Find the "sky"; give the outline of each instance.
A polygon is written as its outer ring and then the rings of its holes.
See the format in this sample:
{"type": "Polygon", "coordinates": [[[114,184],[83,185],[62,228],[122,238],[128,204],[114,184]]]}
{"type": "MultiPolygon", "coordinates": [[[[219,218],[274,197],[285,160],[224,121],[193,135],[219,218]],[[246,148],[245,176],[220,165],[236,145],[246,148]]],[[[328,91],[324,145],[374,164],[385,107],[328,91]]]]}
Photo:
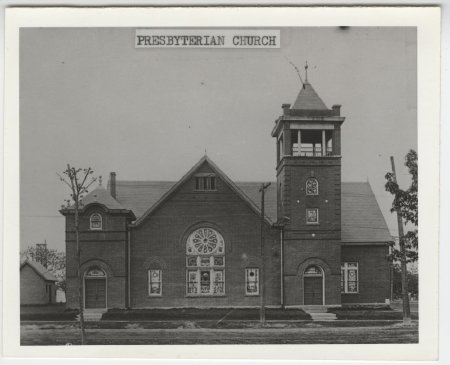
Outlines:
{"type": "Polygon", "coordinates": [[[105,186],[110,171],[116,171],[118,180],[177,181],[206,153],[233,181],[275,181],[275,141],[270,134],[283,103],[293,103],[302,85],[289,59],[303,72],[303,65],[308,62],[308,80],[329,108],[334,104],[342,104],[341,115],[346,117],[342,130],[342,181],[369,181],[392,234],[397,237],[396,217],[389,211],[393,196],[384,191],[384,175],[391,169],[389,156],[394,155],[400,186],[406,188],[411,180],[402,162],[409,149],[417,149],[417,45],[415,28],[395,27],[340,28],[336,27],[304,28],[281,28],[281,48],[274,49],[134,49],[134,28],[22,28],[20,35],[20,139],[21,249],[46,240],[49,248],[64,249],[64,217],[57,212],[69,194],[68,187],[58,180],[67,163],[80,167],[92,167],[96,176],[102,176],[105,186]]]}

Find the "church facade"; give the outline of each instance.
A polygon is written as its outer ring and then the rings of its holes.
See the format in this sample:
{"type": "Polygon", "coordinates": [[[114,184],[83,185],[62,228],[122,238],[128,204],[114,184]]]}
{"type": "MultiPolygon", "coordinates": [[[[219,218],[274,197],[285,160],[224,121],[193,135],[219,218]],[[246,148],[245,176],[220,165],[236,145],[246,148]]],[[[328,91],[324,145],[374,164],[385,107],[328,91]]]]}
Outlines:
{"type": "MultiPolygon", "coordinates": [[[[259,306],[262,296],[267,307],[283,307],[313,305],[337,305],[351,303],[384,303],[390,295],[389,244],[392,239],[369,183],[341,183],[341,126],[345,118],[340,115],[340,106],[336,105],[329,110],[307,80],[293,105],[283,104],[282,113],[271,132],[276,144],[276,179],[265,190],[261,182],[234,182],[206,155],[177,182],[146,181],[120,181],[112,172],[106,189],[100,186],[83,198],[80,214],[81,274],[83,278],[83,301],[85,308],[255,307],[259,306]],[[264,214],[262,218],[262,190],[264,191],[264,214]]],[[[67,307],[78,308],[79,286],[73,208],[60,210],[66,218],[66,258],[67,307]]]]}

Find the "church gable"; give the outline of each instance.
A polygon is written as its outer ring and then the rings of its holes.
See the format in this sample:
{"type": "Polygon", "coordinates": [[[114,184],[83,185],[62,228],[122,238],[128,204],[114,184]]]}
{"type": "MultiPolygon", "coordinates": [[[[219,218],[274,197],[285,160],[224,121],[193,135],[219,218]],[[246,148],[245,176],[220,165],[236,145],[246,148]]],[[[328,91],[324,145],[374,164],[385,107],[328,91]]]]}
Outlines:
{"type": "MultiPolygon", "coordinates": [[[[225,204],[232,204],[237,202],[241,205],[246,206],[252,214],[259,215],[260,211],[256,204],[248,197],[205,155],[196,165],[166,192],[135,222],[134,226],[138,226],[151,215],[155,214],[167,204],[177,202],[192,207],[204,206],[209,204],[216,205],[221,203],[225,204]]],[[[268,218],[266,223],[270,224],[268,218]]],[[[184,208],[191,209],[187,206],[184,208]]]]}

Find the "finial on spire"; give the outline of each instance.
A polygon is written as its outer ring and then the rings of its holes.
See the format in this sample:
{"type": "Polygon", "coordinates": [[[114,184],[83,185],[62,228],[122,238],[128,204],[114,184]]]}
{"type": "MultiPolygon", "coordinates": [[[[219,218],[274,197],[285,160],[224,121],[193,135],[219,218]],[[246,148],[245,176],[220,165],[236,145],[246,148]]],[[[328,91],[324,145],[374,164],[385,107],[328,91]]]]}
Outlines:
{"type": "Polygon", "coordinates": [[[306,60],[305,67],[305,83],[309,82],[308,81],[308,64],[306,60]]]}
{"type": "Polygon", "coordinates": [[[99,187],[103,186],[102,185],[102,176],[99,176],[99,187]]]}
{"type": "Polygon", "coordinates": [[[207,156],[207,149],[205,147],[205,156],[207,156]]]}

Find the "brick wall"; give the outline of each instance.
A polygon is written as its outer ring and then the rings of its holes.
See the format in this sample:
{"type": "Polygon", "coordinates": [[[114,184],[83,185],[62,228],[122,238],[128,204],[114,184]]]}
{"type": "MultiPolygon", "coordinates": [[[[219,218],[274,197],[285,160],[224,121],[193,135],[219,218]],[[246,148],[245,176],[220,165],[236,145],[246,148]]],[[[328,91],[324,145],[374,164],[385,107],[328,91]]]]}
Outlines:
{"type": "Polygon", "coordinates": [[[383,245],[361,246],[352,246],[342,245],[342,262],[358,262],[359,294],[342,294],[342,303],[384,303],[386,299],[390,297],[390,278],[389,263],[386,257],[389,252],[388,246],[383,245]]]}
{"type": "MultiPolygon", "coordinates": [[[[107,306],[110,308],[124,308],[126,305],[126,278],[127,274],[126,263],[126,257],[127,235],[126,227],[127,217],[123,214],[113,214],[109,213],[101,206],[94,204],[86,208],[86,209],[80,216],[80,239],[82,271],[84,274],[91,266],[98,266],[106,272],[107,276],[107,306]],[[90,230],[90,216],[94,213],[98,213],[102,215],[102,231],[90,230]]],[[[69,308],[78,308],[78,286],[77,269],[78,265],[76,257],[76,245],[74,227],[74,216],[69,214],[66,218],[66,275],[67,279],[66,306],[69,308]]]]}
{"type": "MultiPolygon", "coordinates": [[[[131,230],[131,287],[132,307],[170,307],[183,306],[187,307],[230,306],[259,306],[260,296],[245,296],[245,268],[261,267],[260,242],[260,217],[221,180],[217,179],[217,191],[203,192],[194,191],[194,179],[183,186],[151,216],[146,219],[140,226],[131,230]],[[187,297],[186,292],[186,249],[185,245],[187,237],[194,229],[203,226],[208,226],[215,229],[222,234],[225,242],[225,296],[209,297],[187,297]],[[148,297],[147,269],[151,268],[152,262],[163,269],[162,297],[148,297]]],[[[280,259],[279,232],[265,226],[266,238],[266,301],[268,305],[280,305],[280,259]]],[[[205,163],[199,171],[204,172],[212,172],[205,163]]]]}

